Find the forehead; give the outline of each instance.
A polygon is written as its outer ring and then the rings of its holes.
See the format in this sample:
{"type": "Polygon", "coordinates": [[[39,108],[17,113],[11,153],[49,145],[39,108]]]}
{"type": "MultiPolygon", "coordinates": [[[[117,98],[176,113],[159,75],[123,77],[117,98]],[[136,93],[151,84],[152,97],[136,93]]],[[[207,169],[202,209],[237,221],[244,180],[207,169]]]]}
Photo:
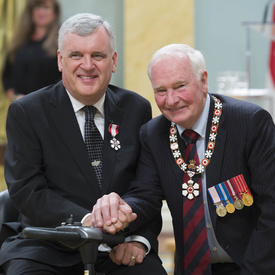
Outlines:
{"type": "Polygon", "coordinates": [[[153,84],[157,84],[160,85],[160,83],[155,83],[158,82],[176,82],[180,79],[190,79],[194,77],[194,76],[190,60],[187,56],[171,55],[167,56],[164,56],[158,59],[152,64],[151,71],[151,79],[153,84]]]}
{"type": "Polygon", "coordinates": [[[102,51],[106,52],[110,51],[110,37],[108,33],[104,27],[99,27],[99,28],[95,30],[90,34],[86,36],[80,36],[74,33],[70,32],[66,33],[65,38],[64,36],[63,50],[68,52],[75,51],[85,52],[90,51],[88,52],[97,51],[102,51]]]}

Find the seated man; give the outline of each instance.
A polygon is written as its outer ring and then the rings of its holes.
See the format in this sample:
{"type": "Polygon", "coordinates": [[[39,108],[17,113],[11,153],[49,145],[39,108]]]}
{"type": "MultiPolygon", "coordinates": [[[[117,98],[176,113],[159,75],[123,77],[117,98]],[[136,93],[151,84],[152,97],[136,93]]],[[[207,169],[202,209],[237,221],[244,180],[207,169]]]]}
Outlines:
{"type": "MultiPolygon", "coordinates": [[[[59,34],[58,66],[62,74],[62,81],[21,98],[10,105],[7,120],[7,128],[8,144],[5,163],[5,175],[10,195],[21,216],[21,224],[23,228],[27,226],[46,227],[57,227],[72,214],[75,220],[87,225],[89,220],[89,214],[98,198],[113,191],[121,195],[127,191],[129,184],[135,173],[137,160],[140,150],[138,131],[141,125],[151,119],[151,107],[148,101],[133,92],[109,85],[112,74],[116,71],[117,57],[114,34],[109,24],[99,16],[88,14],[78,14],[65,21],[61,27],[59,34]]],[[[20,231],[17,236],[10,237],[3,243],[0,253],[0,263],[6,274],[10,275],[31,274],[83,274],[83,266],[80,255],[77,251],[73,251],[60,244],[46,241],[25,239],[20,231]]],[[[158,275],[166,273],[157,254],[158,250],[157,236],[161,227],[160,215],[149,224],[131,235],[127,235],[126,242],[114,248],[109,256],[109,252],[100,252],[95,270],[109,274],[154,274],[158,275]]]]}
{"type": "Polygon", "coordinates": [[[124,227],[130,222],[129,230],[134,230],[147,223],[160,212],[162,199],[166,200],[172,216],[176,244],[175,267],[175,274],[237,274],[248,275],[275,274],[275,263],[274,259],[275,243],[275,134],[273,120],[268,112],[256,105],[221,95],[209,94],[206,68],[203,55],[189,46],[180,44],[173,44],[164,47],[155,53],[149,64],[148,73],[154,91],[156,103],[163,114],[142,126],[140,132],[140,139],[142,147],[136,177],[124,198],[125,203],[117,194],[113,193],[100,199],[94,209],[90,223],[112,233],[124,227]],[[119,210],[119,219],[117,223],[117,210],[119,210]]]}

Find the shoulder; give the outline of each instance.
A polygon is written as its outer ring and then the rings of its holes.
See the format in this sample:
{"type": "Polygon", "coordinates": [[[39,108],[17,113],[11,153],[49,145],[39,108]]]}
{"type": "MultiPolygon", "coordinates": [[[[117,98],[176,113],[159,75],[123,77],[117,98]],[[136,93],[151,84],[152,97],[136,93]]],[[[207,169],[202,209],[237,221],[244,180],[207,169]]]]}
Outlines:
{"type": "Polygon", "coordinates": [[[261,107],[255,104],[242,100],[236,98],[223,95],[219,94],[210,94],[221,100],[223,107],[229,108],[232,109],[246,109],[252,111],[260,109],[262,109],[261,107]]]}
{"type": "Polygon", "coordinates": [[[218,94],[211,94],[214,96],[220,99],[222,103],[223,109],[223,113],[226,114],[230,115],[231,118],[239,118],[239,119],[253,116],[257,114],[262,114],[265,116],[270,116],[270,115],[267,110],[264,109],[258,105],[257,105],[253,103],[242,100],[235,98],[218,94]]]}
{"type": "Polygon", "coordinates": [[[42,109],[50,104],[54,105],[58,104],[62,98],[66,97],[66,92],[64,87],[62,81],[61,81],[56,84],[53,84],[42,88],[29,94],[28,94],[12,103],[9,107],[14,107],[19,106],[27,111],[42,109]]]}
{"type": "Polygon", "coordinates": [[[236,129],[241,129],[241,133],[253,133],[253,135],[264,130],[262,129],[269,129],[270,131],[274,131],[274,124],[273,119],[271,115],[268,111],[257,105],[252,103],[222,95],[216,95],[222,102],[222,113],[220,121],[220,124],[223,125],[233,133],[236,129]]]}

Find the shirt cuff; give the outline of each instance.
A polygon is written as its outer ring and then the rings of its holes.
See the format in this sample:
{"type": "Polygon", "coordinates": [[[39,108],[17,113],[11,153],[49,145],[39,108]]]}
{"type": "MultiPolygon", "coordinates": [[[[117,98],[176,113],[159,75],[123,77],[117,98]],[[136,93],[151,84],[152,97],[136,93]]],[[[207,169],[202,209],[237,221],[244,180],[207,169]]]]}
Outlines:
{"type": "Polygon", "coordinates": [[[141,236],[137,235],[133,235],[129,236],[125,238],[125,242],[132,242],[134,241],[139,242],[144,244],[146,248],[146,255],[150,252],[151,248],[150,242],[145,238],[141,236]]]}
{"type": "MultiPolygon", "coordinates": [[[[132,235],[125,238],[125,242],[135,242],[133,241],[139,242],[144,244],[146,248],[146,255],[150,252],[151,248],[150,242],[145,238],[141,236],[137,235],[132,235]]],[[[111,249],[105,244],[101,244],[99,247],[99,251],[110,252],[111,249]]],[[[83,224],[86,218],[91,215],[91,213],[88,213],[82,218],[81,223],[83,224]]]]}
{"type": "Polygon", "coordinates": [[[83,224],[86,218],[92,214],[90,213],[87,214],[82,218],[81,223],[83,224]]]}

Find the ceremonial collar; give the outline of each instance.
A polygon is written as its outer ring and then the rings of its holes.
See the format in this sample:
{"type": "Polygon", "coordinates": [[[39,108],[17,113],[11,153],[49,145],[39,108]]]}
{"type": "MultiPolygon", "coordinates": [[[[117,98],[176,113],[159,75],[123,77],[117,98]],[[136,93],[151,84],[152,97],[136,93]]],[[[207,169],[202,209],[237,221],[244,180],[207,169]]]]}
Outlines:
{"type": "MultiPolygon", "coordinates": [[[[205,155],[200,165],[196,166],[196,173],[200,174],[204,172],[206,167],[209,165],[212,156],[214,152],[215,145],[218,128],[219,122],[220,117],[222,113],[222,102],[218,99],[214,97],[215,103],[215,104],[210,132],[209,138],[205,155]]],[[[169,137],[170,141],[170,148],[176,163],[180,169],[184,172],[186,172],[188,164],[185,163],[181,155],[177,138],[177,128],[175,124],[176,123],[171,122],[170,135],[169,137]]]]}

